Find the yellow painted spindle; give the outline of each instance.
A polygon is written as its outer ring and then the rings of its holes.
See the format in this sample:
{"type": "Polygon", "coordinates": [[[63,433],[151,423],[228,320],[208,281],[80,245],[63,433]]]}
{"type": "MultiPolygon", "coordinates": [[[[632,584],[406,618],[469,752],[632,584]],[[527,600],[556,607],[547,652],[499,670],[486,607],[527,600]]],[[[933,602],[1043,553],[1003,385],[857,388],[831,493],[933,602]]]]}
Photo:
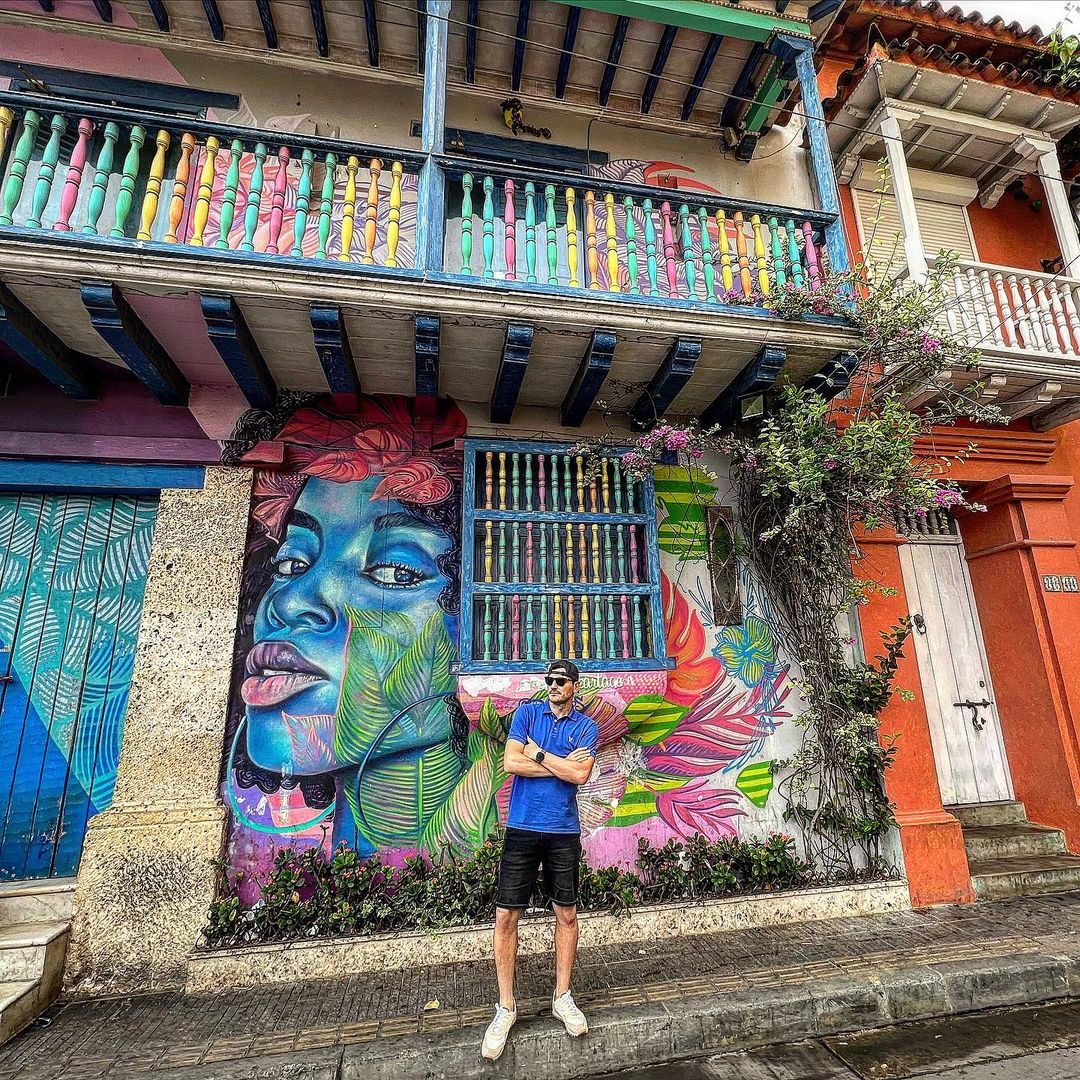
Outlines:
{"type": "Polygon", "coordinates": [[[578,455],[575,459],[577,472],[576,475],[576,483],[578,507],[578,512],[584,512],[586,508],[585,502],[583,458],[578,455]]]}
{"type": "Polygon", "coordinates": [[[1,157],[6,146],[8,137],[14,121],[14,111],[10,108],[5,106],[0,108],[0,155],[1,157]]]}
{"type": "Polygon", "coordinates": [[[569,649],[564,652],[563,645],[563,639],[562,596],[557,594],[554,598],[554,649],[553,656],[569,655],[569,649]]]}
{"type": "Polygon", "coordinates": [[[610,513],[610,489],[608,471],[608,463],[606,459],[601,459],[602,474],[601,472],[603,509],[604,513],[610,513]]]}
{"type": "Polygon", "coordinates": [[[592,555],[592,569],[593,581],[597,583],[601,582],[600,551],[600,542],[599,525],[595,523],[591,527],[592,555]]]}
{"type": "Polygon", "coordinates": [[[720,251],[721,275],[724,291],[729,293],[733,288],[734,282],[732,270],[732,260],[729,237],[725,212],[720,208],[714,213],[718,231],[718,247],[720,251]]]}
{"type": "Polygon", "coordinates": [[[401,162],[395,160],[392,164],[392,185],[389,202],[389,221],[387,231],[387,247],[388,251],[386,265],[390,267],[398,266],[397,258],[400,230],[400,215],[402,196],[402,184],[403,166],[401,162]]]}
{"type": "Polygon", "coordinates": [[[370,265],[374,263],[374,250],[377,238],[377,222],[379,195],[379,180],[382,169],[382,163],[380,159],[376,158],[371,161],[369,168],[370,180],[367,197],[364,234],[365,240],[365,251],[361,262],[370,265]]]}
{"type": "Polygon", "coordinates": [[[595,209],[595,194],[591,190],[585,192],[586,218],[586,234],[588,282],[588,289],[599,290],[598,270],[599,264],[597,248],[597,227],[595,209]]]}
{"type": "Polygon", "coordinates": [[[166,157],[171,139],[169,132],[165,130],[159,130],[156,139],[156,150],[151,165],[141,210],[140,228],[137,234],[137,240],[148,241],[152,239],[152,230],[158,209],[160,193],[165,171],[166,157]]]}
{"type": "Polygon", "coordinates": [[[581,636],[582,657],[586,659],[590,658],[590,635],[589,614],[588,597],[579,598],[580,606],[581,636]]]}
{"type": "Polygon", "coordinates": [[[168,243],[175,243],[179,240],[177,235],[182,218],[190,174],[190,163],[196,144],[195,135],[185,132],[181,140],[181,155],[176,168],[169,210],[169,229],[164,239],[168,243]]]}
{"type": "Polygon", "coordinates": [[[507,457],[506,452],[499,452],[498,457],[499,465],[498,504],[498,508],[503,510],[507,508],[507,457]]]}
{"type": "Polygon", "coordinates": [[[493,523],[489,520],[485,525],[484,560],[484,564],[485,582],[493,582],[493,523]]]}
{"type": "Polygon", "coordinates": [[[217,152],[221,143],[216,136],[208,136],[206,143],[206,151],[199,184],[193,222],[193,232],[189,242],[193,246],[203,246],[205,229],[207,224],[215,176],[217,152]]]}
{"type": "Polygon", "coordinates": [[[486,473],[485,471],[485,509],[489,510],[493,509],[493,482],[494,478],[493,469],[493,453],[488,450],[485,454],[486,473]]]}
{"type": "Polygon", "coordinates": [[[762,232],[762,224],[759,214],[753,214],[751,220],[752,229],[754,238],[754,252],[757,266],[758,286],[763,295],[768,296],[770,292],[770,283],[768,275],[766,255],[766,249],[762,232]]]}
{"type": "Polygon", "coordinates": [[[354,230],[356,195],[356,178],[359,167],[359,159],[355,156],[349,156],[347,163],[347,180],[344,198],[341,239],[341,249],[338,256],[338,261],[351,262],[351,249],[354,230]]]}
{"type": "Polygon", "coordinates": [[[578,287],[580,283],[578,276],[578,230],[576,218],[575,199],[575,189],[569,186],[565,191],[567,240],[568,252],[569,283],[570,287],[578,287]]]}
{"type": "Polygon", "coordinates": [[[604,198],[606,214],[607,265],[609,281],[609,291],[620,293],[617,232],[614,208],[614,197],[612,193],[607,193],[604,198]]]}

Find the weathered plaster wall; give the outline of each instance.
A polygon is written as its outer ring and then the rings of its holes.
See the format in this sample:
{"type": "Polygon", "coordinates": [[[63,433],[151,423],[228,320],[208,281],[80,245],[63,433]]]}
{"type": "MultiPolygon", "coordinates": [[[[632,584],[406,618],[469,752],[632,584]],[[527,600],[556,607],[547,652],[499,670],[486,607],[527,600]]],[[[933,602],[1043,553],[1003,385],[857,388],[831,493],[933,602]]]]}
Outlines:
{"type": "Polygon", "coordinates": [[[251,477],[247,470],[210,468],[203,491],[162,491],[150,562],[123,745],[112,808],[91,820],[80,870],[66,980],[79,993],[116,987],[148,989],[182,981],[185,964],[212,895],[211,861],[220,854],[225,813],[219,801],[217,781],[247,517],[251,477]]]}

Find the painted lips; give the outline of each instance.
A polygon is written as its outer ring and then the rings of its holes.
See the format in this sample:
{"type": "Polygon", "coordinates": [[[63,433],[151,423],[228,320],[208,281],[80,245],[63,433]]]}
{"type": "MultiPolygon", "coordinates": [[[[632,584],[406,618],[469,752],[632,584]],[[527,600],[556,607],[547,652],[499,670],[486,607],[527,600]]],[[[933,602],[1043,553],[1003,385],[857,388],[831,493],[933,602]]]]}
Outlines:
{"type": "Polygon", "coordinates": [[[293,646],[286,642],[268,641],[256,644],[248,654],[245,665],[246,677],[242,683],[241,695],[246,705],[264,707],[280,704],[328,677],[326,672],[309,661],[293,646]]]}

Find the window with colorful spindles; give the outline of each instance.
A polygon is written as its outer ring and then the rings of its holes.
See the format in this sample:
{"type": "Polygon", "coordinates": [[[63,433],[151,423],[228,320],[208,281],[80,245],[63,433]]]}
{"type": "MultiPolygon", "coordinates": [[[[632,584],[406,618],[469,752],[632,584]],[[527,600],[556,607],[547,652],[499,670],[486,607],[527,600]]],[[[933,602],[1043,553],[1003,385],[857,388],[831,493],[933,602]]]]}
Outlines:
{"type": "Polygon", "coordinates": [[[554,657],[573,659],[583,671],[667,667],[660,602],[659,565],[652,486],[648,481],[636,481],[622,469],[616,454],[593,459],[572,452],[565,444],[468,439],[466,447],[461,659],[463,671],[539,670],[554,657]]]}

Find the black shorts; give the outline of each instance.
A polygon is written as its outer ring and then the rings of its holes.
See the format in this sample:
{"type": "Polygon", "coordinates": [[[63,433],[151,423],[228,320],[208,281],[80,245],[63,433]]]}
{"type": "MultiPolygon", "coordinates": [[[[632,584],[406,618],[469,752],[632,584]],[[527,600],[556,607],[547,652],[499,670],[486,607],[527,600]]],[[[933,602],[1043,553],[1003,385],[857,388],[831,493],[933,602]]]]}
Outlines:
{"type": "Polygon", "coordinates": [[[579,870],[582,849],[580,835],[529,831],[507,827],[500,866],[497,905],[505,908],[522,909],[528,907],[538,880],[538,871],[542,865],[544,891],[554,904],[573,907],[577,902],[579,870]]]}

